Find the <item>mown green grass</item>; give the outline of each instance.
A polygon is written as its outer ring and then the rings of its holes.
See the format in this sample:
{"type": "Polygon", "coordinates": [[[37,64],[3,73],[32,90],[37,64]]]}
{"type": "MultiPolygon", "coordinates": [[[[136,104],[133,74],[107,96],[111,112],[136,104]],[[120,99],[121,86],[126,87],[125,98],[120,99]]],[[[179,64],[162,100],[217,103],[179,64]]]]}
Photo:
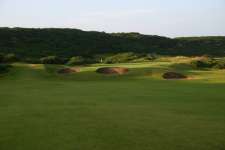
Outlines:
{"type": "Polygon", "coordinates": [[[193,149],[202,150],[225,150],[225,70],[193,70],[186,66],[173,65],[169,62],[158,62],[156,63],[128,64],[110,65],[108,66],[124,66],[130,68],[130,73],[122,76],[115,76],[101,75],[94,72],[96,68],[108,65],[94,65],[83,67],[80,73],[69,75],[59,75],[55,72],[60,66],[44,65],[15,64],[9,73],[0,76],[0,150],[114,150],[189,150],[193,149]],[[181,80],[177,81],[173,80],[168,81],[161,78],[162,73],[169,70],[173,70],[184,73],[192,77],[194,80],[181,80]]]}

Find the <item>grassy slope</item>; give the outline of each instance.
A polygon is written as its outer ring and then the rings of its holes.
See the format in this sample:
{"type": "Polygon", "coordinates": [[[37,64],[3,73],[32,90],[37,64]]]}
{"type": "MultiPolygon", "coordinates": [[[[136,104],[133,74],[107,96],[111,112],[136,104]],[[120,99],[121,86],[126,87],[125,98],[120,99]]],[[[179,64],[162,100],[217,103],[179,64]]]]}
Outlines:
{"type": "Polygon", "coordinates": [[[168,69],[169,62],[159,62],[151,64],[120,64],[120,66],[127,66],[132,69],[128,75],[122,76],[109,76],[99,75],[93,72],[100,65],[95,65],[83,68],[81,73],[73,75],[61,76],[54,74],[54,70],[58,66],[49,66],[16,64],[14,69],[7,75],[0,77],[0,149],[3,150],[75,150],[116,150],[187,150],[193,149],[204,150],[221,150],[225,148],[225,76],[224,78],[225,71],[212,70],[208,71],[193,71],[188,68],[180,67],[174,69],[192,75],[197,80],[168,81],[162,80],[159,75],[164,71],[168,69]]]}

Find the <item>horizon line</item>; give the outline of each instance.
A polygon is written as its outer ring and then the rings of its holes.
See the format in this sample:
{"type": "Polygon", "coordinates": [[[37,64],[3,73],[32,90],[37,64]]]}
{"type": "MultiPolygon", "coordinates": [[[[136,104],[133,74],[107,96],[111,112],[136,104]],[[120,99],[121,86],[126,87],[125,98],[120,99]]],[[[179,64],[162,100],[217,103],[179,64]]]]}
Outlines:
{"type": "Polygon", "coordinates": [[[0,26],[0,28],[5,28],[14,29],[18,28],[19,29],[64,29],[75,30],[79,30],[85,32],[96,32],[110,34],[125,33],[123,34],[130,33],[134,33],[147,36],[157,36],[171,38],[173,39],[178,38],[184,38],[199,37],[199,38],[204,37],[225,37],[225,35],[198,35],[184,36],[186,35],[182,36],[174,36],[174,37],[163,35],[152,34],[137,32],[138,31],[122,32],[111,32],[95,30],[89,30],[81,29],[73,27],[30,27],[14,26],[0,26]]]}

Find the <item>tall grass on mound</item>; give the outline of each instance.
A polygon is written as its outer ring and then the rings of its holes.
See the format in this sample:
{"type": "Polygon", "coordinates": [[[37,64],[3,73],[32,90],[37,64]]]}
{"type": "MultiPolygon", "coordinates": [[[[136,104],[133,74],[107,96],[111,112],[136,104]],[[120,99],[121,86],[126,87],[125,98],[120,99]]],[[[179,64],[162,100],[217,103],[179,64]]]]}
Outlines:
{"type": "Polygon", "coordinates": [[[225,59],[219,59],[221,60],[216,60],[216,65],[215,63],[214,68],[219,69],[225,69],[225,59]]]}
{"type": "Polygon", "coordinates": [[[221,69],[225,69],[225,59],[219,58],[221,59],[215,59],[207,57],[203,57],[203,58],[196,60],[191,61],[191,64],[193,68],[197,69],[212,68],[221,69]]]}
{"type": "Polygon", "coordinates": [[[191,64],[193,67],[193,68],[197,69],[206,68],[210,68],[214,66],[214,64],[215,66],[214,61],[208,60],[193,60],[191,63],[191,64]]]}

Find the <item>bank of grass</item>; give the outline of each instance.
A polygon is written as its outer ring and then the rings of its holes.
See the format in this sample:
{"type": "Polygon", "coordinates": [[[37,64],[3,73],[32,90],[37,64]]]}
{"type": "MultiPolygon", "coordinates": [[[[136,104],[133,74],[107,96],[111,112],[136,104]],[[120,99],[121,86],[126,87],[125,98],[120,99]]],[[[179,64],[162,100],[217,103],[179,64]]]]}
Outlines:
{"type": "Polygon", "coordinates": [[[55,65],[46,65],[14,64],[9,73],[0,77],[0,149],[3,150],[72,150],[76,149],[87,150],[165,150],[188,150],[192,149],[205,150],[225,150],[225,71],[216,69],[194,70],[186,66],[178,66],[170,61],[159,62],[149,63],[117,64],[106,65],[104,64],[98,64],[86,66],[81,66],[81,72],[68,75],[60,75],[55,72],[63,66],[55,65]],[[115,66],[126,67],[130,69],[129,73],[125,75],[103,75],[95,73],[95,69],[107,66],[115,66]],[[170,70],[177,71],[192,77],[192,80],[172,80],[168,81],[161,78],[162,73],[170,70]]]}

